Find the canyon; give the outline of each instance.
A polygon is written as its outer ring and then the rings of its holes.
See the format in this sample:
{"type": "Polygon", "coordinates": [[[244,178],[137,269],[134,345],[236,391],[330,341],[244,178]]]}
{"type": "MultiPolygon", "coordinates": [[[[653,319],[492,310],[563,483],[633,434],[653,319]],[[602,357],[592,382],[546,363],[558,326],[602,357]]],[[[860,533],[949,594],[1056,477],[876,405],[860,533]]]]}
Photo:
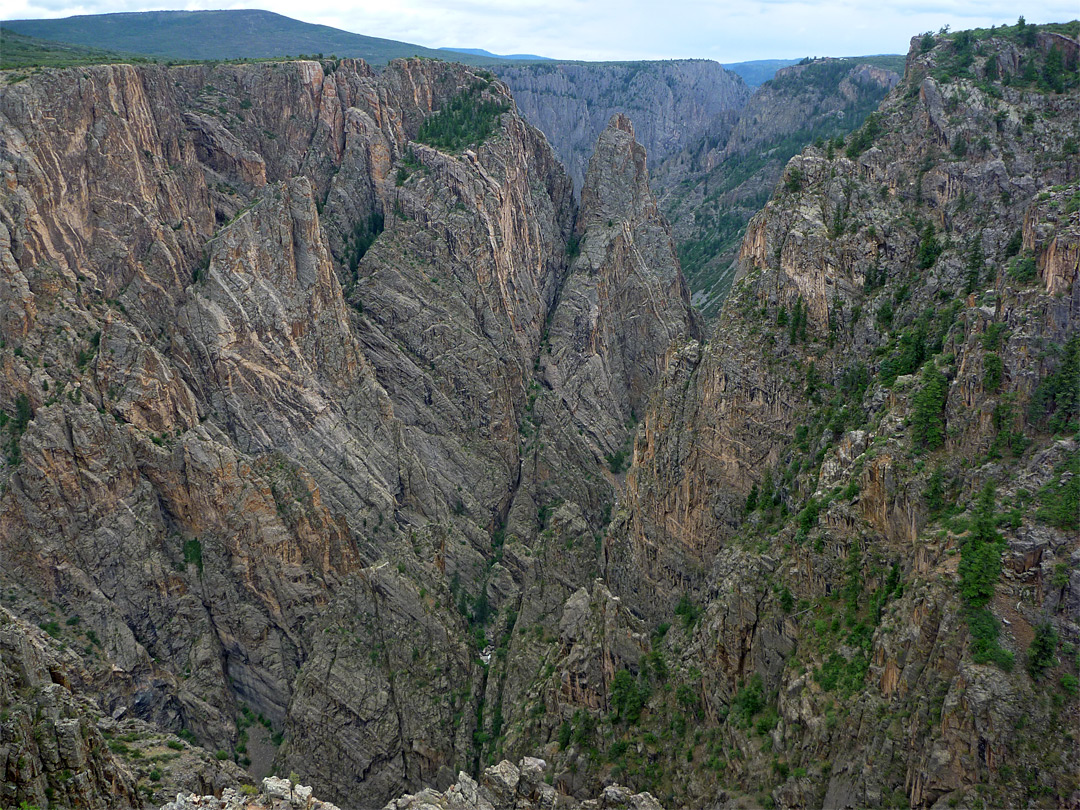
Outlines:
{"type": "Polygon", "coordinates": [[[559,83],[594,81],[567,68],[483,68],[423,59],[394,60],[379,72],[357,59],[173,66],[112,64],[8,73],[0,110],[0,439],[0,699],[0,769],[4,804],[96,808],[163,805],[182,793],[236,796],[273,770],[342,808],[483,805],[692,807],[1067,806],[1080,800],[1076,648],[1079,641],[1080,199],[1078,31],[1075,23],[914,37],[903,71],[829,60],[790,67],[754,94],[710,62],[667,67],[713,89],[716,105],[691,116],[673,97],[648,124],[610,106],[560,135],[540,132],[581,112],[559,83]],[[713,237],[719,215],[740,210],[739,246],[707,251],[708,285],[690,286],[680,268],[680,245],[713,237]],[[765,172],[743,177],[728,159],[767,153],[765,172]],[[776,102],[798,82],[819,88],[813,105],[776,102]],[[789,161],[774,156],[779,132],[806,136],[789,161]],[[832,130],[838,111],[857,109],[863,124],[832,130]]]}

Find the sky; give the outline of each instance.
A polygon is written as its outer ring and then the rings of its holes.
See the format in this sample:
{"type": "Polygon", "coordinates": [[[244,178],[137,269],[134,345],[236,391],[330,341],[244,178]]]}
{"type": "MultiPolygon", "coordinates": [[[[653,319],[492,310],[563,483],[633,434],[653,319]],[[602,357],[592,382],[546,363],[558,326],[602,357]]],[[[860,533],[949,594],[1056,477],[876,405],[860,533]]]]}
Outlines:
{"type": "Polygon", "coordinates": [[[564,59],[603,60],[706,58],[729,63],[756,59],[906,53],[910,36],[949,25],[953,30],[1015,23],[1020,12],[1032,23],[1069,21],[1080,15],[1078,0],[1045,0],[1025,6],[999,0],[901,0],[895,2],[776,0],[541,0],[354,0],[346,3],[301,5],[283,0],[179,0],[160,2],[149,0],[0,0],[0,19],[41,18],[126,11],[261,8],[309,22],[430,47],[479,47],[498,53],[529,53],[564,59]]]}

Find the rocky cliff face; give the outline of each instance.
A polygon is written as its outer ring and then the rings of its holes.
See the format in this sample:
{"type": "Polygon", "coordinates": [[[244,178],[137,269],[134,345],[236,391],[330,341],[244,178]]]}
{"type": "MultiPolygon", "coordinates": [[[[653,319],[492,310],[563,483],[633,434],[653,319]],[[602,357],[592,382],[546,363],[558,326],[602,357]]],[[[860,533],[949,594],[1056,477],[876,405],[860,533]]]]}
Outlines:
{"type": "Polygon", "coordinates": [[[658,802],[648,793],[634,793],[618,785],[608,785],[598,798],[585,800],[581,802],[561,800],[555,789],[544,781],[547,764],[542,760],[526,756],[517,766],[506,760],[484,770],[479,783],[466,774],[460,772],[456,783],[441,793],[429,789],[419,794],[404,796],[388,804],[384,810],[438,810],[455,808],[474,810],[545,810],[549,808],[564,807],[568,810],[614,810],[618,808],[631,808],[635,810],[663,810],[658,802]]]}
{"type": "Polygon", "coordinates": [[[234,760],[252,775],[293,771],[339,807],[487,804],[642,803],[645,789],[668,806],[968,806],[1076,803],[1077,740],[1051,731],[1077,725],[1077,358],[1077,72],[1061,31],[1015,28],[914,41],[905,77],[876,116],[844,142],[809,147],[788,164],[776,195],[746,229],[733,294],[707,343],[696,320],[632,125],[617,115],[599,135],[577,207],[570,178],[497,80],[461,67],[410,59],[376,75],[358,61],[48,71],[7,85],[0,104],[0,374],[2,592],[5,604],[0,761],[8,764],[5,803],[115,805],[114,790],[130,804],[240,787],[234,760]]]}
{"type": "Polygon", "coordinates": [[[43,807],[127,808],[141,805],[147,794],[192,790],[204,793],[237,786],[246,775],[234,763],[218,761],[213,755],[147,723],[125,717],[124,707],[106,715],[95,697],[101,678],[84,666],[80,655],[55,639],[61,632],[55,619],[37,629],[0,608],[0,690],[3,718],[0,728],[0,773],[4,773],[3,803],[13,807],[26,803],[43,807]],[[155,790],[139,789],[139,780],[152,782],[155,790]]]}
{"type": "MultiPolygon", "coordinates": [[[[571,409],[544,377],[549,323],[586,318],[574,296],[562,301],[576,213],[571,184],[541,135],[517,116],[504,86],[460,66],[398,61],[376,77],[362,62],[347,61],[181,68],[110,66],[44,73],[9,87],[2,106],[3,364],[3,585],[16,613],[39,623],[60,612],[59,637],[82,652],[106,714],[119,711],[197,740],[255,770],[297,770],[343,806],[365,806],[477,767],[490,732],[518,717],[515,698],[535,670],[540,649],[522,629],[557,625],[562,603],[598,569],[594,542],[613,497],[603,455],[626,440],[625,416],[641,405],[666,353],[695,328],[684,294],[665,306],[665,321],[604,350],[614,369],[571,409]],[[464,107],[490,123],[490,134],[464,132],[453,111],[464,107]],[[576,537],[579,559],[564,557],[576,537]]],[[[681,286],[670,242],[657,241],[655,206],[640,178],[622,216],[626,240],[651,246],[631,273],[608,261],[604,287],[590,298],[618,325],[622,306],[681,286]]],[[[630,136],[598,164],[596,197],[617,199],[618,161],[642,152],[630,136]]],[[[40,785],[19,780],[15,800],[39,800],[40,785]]]]}
{"type": "Polygon", "coordinates": [[[690,142],[658,164],[654,184],[664,212],[673,227],[683,265],[697,305],[708,319],[718,315],[735,274],[735,261],[748,221],[769,199],[787,161],[808,144],[840,138],[858,128],[901,78],[897,72],[853,59],[822,59],[781,69],[774,78],[753,91],[726,138],[702,137],[690,142]]]}
{"type": "Polygon", "coordinates": [[[546,135],[579,190],[583,188],[585,174],[597,138],[613,114],[622,113],[632,120],[638,137],[653,161],[658,162],[702,138],[724,139],[735,120],[735,115],[750,96],[750,91],[739,77],[710,60],[676,60],[617,64],[550,64],[500,65],[491,69],[509,86],[523,116],[546,135]]]}
{"type": "Polygon", "coordinates": [[[64,805],[94,808],[126,807],[139,803],[135,783],[130,772],[114,758],[94,721],[94,708],[85,696],[88,685],[75,653],[62,654],[50,647],[45,633],[24,623],[2,609],[0,616],[0,696],[5,720],[0,728],[0,772],[4,773],[3,792],[4,804],[14,807],[21,796],[39,804],[54,801],[64,805]],[[70,778],[78,772],[79,780],[70,778]]]}
{"type": "Polygon", "coordinates": [[[667,364],[667,353],[656,351],[661,347],[676,347],[697,333],[686,287],[679,269],[673,243],[650,190],[644,148],[637,142],[629,118],[617,114],[600,137],[586,177],[574,241],[575,256],[549,328],[550,354],[545,360],[545,376],[570,413],[579,431],[590,430],[590,439],[605,456],[621,454],[627,426],[644,412],[649,396],[667,364]]]}
{"type": "Polygon", "coordinates": [[[625,663],[638,685],[652,689],[649,708],[705,719],[717,732],[680,738],[694,767],[679,771],[690,804],[706,796],[713,771],[727,790],[761,791],[781,806],[939,805],[980,801],[993,805],[1075,801],[1077,741],[1050,733],[1057,716],[1075,718],[1076,568],[1076,333],[1080,302],[1070,245],[1076,240],[1078,157],[1070,122],[1077,116],[1077,77],[1021,30],[914,41],[905,78],[874,119],[839,148],[810,147],[788,164],[780,189],[749,227],[739,255],[739,278],[710,344],[687,346],[670,366],[637,435],[625,502],[605,548],[605,576],[611,590],[661,626],[650,646],[683,695],[670,703],[655,662],[625,663]],[[1058,382],[1074,393],[1055,398],[1058,382]]]}

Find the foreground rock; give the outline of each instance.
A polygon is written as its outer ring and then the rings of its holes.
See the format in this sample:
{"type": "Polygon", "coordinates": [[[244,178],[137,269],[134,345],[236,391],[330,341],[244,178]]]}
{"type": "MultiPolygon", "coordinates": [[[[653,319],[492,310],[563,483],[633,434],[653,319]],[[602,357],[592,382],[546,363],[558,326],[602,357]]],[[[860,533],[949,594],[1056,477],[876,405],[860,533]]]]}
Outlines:
{"type": "Polygon", "coordinates": [[[259,793],[253,788],[241,791],[226,789],[218,796],[214,795],[178,794],[174,801],[162,806],[160,810],[292,810],[296,808],[302,810],[340,810],[334,805],[312,797],[312,788],[283,778],[268,777],[262,780],[262,789],[259,793]]]}
{"type": "Polygon", "coordinates": [[[506,760],[484,770],[478,782],[462,771],[458,775],[457,782],[441,793],[430,788],[416,795],[407,795],[387,804],[385,810],[662,810],[660,805],[650,793],[635,793],[619,785],[611,785],[604,788],[599,798],[578,802],[564,795],[559,795],[553,787],[545,782],[546,761],[526,756],[517,766],[506,760]]]}

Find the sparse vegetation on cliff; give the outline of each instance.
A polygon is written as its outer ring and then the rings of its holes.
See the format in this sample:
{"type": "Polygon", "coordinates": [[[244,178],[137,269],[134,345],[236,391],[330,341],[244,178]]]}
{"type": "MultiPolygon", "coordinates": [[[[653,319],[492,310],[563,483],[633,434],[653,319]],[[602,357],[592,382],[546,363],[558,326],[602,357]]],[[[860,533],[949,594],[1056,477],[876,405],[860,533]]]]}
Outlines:
{"type": "Polygon", "coordinates": [[[509,107],[500,99],[484,95],[485,85],[477,83],[451,97],[437,113],[425,119],[417,133],[416,140],[445,151],[457,151],[483,143],[496,129],[499,118],[509,107]]]}

